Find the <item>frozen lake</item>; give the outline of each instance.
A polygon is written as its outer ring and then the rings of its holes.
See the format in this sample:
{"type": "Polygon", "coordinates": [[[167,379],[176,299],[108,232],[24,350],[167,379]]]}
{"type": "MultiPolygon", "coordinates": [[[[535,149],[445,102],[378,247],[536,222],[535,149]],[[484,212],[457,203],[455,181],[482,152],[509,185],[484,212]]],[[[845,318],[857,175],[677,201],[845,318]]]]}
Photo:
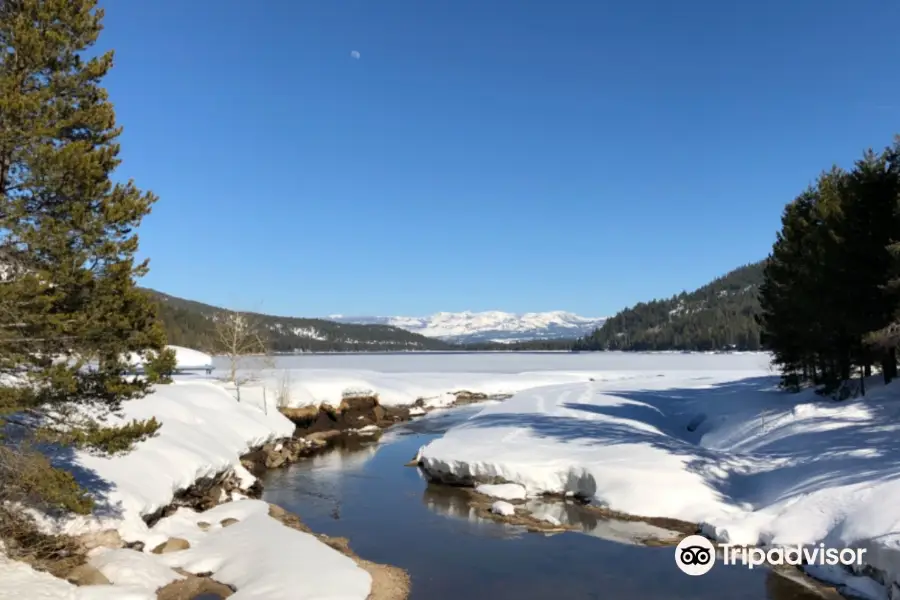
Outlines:
{"type": "MultiPolygon", "coordinates": [[[[619,352],[587,353],[525,352],[495,353],[472,353],[308,354],[275,356],[275,369],[353,369],[386,372],[457,372],[480,373],[515,373],[539,371],[581,371],[628,370],[733,370],[767,368],[771,357],[765,353],[705,354],[697,353],[623,353],[619,352]]],[[[214,361],[218,368],[226,363],[218,356],[214,361]]],[[[247,359],[251,364],[255,359],[247,359]]]]}

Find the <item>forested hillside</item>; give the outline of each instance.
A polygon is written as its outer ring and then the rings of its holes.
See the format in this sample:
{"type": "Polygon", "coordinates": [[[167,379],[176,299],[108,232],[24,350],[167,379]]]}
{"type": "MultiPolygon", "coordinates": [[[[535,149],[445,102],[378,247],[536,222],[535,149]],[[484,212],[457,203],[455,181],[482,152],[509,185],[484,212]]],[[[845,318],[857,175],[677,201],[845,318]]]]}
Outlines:
{"type": "Polygon", "coordinates": [[[729,349],[755,350],[760,348],[760,329],[756,319],[760,312],[758,296],[763,277],[764,262],[757,262],[739,268],[690,293],[685,292],[667,299],[641,303],[622,311],[606,321],[603,326],[574,344],[574,350],[691,350],[700,351],[729,349]]]}
{"type": "MultiPolygon", "coordinates": [[[[426,337],[391,326],[346,324],[319,319],[284,317],[251,313],[250,317],[259,325],[270,348],[276,352],[311,351],[411,351],[456,349],[456,347],[440,340],[426,337]]],[[[167,332],[169,343],[214,352],[215,348],[215,328],[212,320],[215,315],[224,312],[221,308],[172,296],[152,290],[147,290],[159,307],[158,312],[167,332]]]]}

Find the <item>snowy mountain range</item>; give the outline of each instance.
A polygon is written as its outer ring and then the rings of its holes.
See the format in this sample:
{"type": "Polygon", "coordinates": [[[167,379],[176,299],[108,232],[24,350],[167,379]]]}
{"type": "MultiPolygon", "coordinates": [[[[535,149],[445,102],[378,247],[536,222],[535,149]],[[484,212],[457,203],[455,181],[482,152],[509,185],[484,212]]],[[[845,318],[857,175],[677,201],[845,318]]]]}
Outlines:
{"type": "Polygon", "coordinates": [[[454,313],[443,311],[427,317],[413,317],[395,316],[391,317],[371,316],[350,317],[341,315],[329,315],[328,320],[345,323],[389,325],[428,337],[439,339],[454,343],[498,342],[511,343],[522,341],[548,339],[573,339],[591,332],[602,325],[606,318],[590,318],[562,311],[516,314],[498,311],[474,312],[467,311],[454,313]]]}

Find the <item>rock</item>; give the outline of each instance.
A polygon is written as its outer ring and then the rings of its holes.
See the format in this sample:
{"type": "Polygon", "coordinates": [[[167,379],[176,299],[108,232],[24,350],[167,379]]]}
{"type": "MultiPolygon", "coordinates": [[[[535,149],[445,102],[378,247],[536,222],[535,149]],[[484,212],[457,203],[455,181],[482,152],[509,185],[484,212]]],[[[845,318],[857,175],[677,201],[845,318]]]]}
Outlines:
{"type": "Polygon", "coordinates": [[[230,468],[211,477],[201,478],[188,488],[177,493],[169,505],[151,514],[144,517],[144,521],[151,527],[162,518],[171,515],[180,507],[186,507],[199,512],[203,512],[218,505],[224,500],[229,498],[232,491],[240,491],[241,481],[230,468]]]}
{"type": "Polygon", "coordinates": [[[145,547],[145,543],[141,541],[136,541],[125,544],[124,548],[134,550],[139,552],[143,551],[145,547]]]}
{"type": "Polygon", "coordinates": [[[197,521],[197,526],[203,531],[207,531],[210,529],[211,525],[210,523],[202,521],[198,522],[197,521]]]}
{"type": "Polygon", "coordinates": [[[234,518],[227,518],[220,521],[220,525],[224,528],[224,527],[228,527],[235,524],[239,522],[239,520],[234,518]]]}
{"type": "Polygon", "coordinates": [[[384,421],[392,423],[402,422],[410,420],[409,407],[396,406],[398,407],[383,407],[385,412],[384,421]]]}
{"type": "Polygon", "coordinates": [[[286,463],[286,458],[283,454],[279,453],[270,453],[266,458],[265,464],[266,468],[271,469],[277,468],[282,466],[286,463]]]}
{"type": "Polygon", "coordinates": [[[209,599],[214,598],[224,599],[233,595],[234,591],[231,587],[205,576],[199,576],[185,572],[181,572],[185,579],[172,582],[157,591],[157,600],[193,600],[197,598],[209,599]]]}
{"type": "Polygon", "coordinates": [[[97,585],[107,585],[111,584],[110,580],[98,569],[88,564],[83,564],[73,569],[66,577],[68,581],[78,586],[97,585]]]}
{"type": "Polygon", "coordinates": [[[263,485],[261,481],[257,480],[251,485],[252,486],[243,492],[248,498],[257,499],[261,498],[263,493],[263,485]]]}
{"type": "Polygon", "coordinates": [[[164,554],[189,549],[190,545],[188,541],[182,538],[171,538],[153,549],[151,553],[158,554],[164,554]]]}
{"type": "Polygon", "coordinates": [[[341,432],[337,430],[331,430],[325,431],[315,432],[308,435],[306,439],[315,445],[324,444],[333,438],[340,436],[341,432]]]}
{"type": "Polygon", "coordinates": [[[487,394],[465,390],[461,390],[454,393],[456,399],[454,404],[458,406],[470,404],[484,401],[488,399],[487,394]]]}
{"type": "Polygon", "coordinates": [[[87,552],[100,547],[113,548],[123,548],[125,544],[117,530],[111,529],[90,533],[79,536],[78,541],[84,549],[87,552]]]}

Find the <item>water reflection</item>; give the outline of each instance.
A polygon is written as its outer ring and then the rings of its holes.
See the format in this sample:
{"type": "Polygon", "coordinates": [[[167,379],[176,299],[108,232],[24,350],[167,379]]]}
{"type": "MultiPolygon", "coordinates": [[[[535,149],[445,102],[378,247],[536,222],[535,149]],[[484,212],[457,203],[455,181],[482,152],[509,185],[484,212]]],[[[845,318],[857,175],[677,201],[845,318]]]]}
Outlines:
{"type": "MultiPolygon", "coordinates": [[[[580,533],[619,543],[634,545],[641,545],[648,541],[661,540],[669,540],[680,536],[678,532],[637,521],[626,521],[605,518],[575,502],[562,500],[537,498],[529,500],[522,506],[536,518],[573,527],[580,533]]],[[[452,487],[429,484],[423,492],[423,502],[429,509],[445,516],[463,519],[473,523],[497,522],[480,516],[478,511],[470,505],[471,496],[468,491],[452,487]]],[[[517,536],[525,528],[509,526],[504,529],[514,531],[517,536]]],[[[542,535],[555,535],[561,532],[549,532],[542,535]]]]}

